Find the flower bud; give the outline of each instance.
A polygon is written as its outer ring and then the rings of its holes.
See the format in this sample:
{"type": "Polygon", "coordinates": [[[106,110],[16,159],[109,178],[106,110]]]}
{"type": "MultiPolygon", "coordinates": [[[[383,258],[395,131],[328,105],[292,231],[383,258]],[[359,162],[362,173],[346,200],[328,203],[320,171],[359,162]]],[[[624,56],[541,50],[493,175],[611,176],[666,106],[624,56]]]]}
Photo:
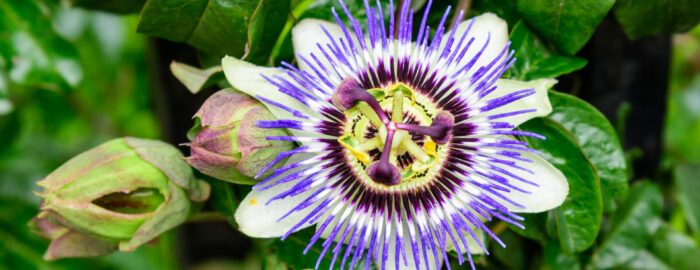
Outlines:
{"type": "Polygon", "coordinates": [[[225,89],[217,92],[207,99],[194,117],[199,119],[199,130],[190,145],[191,155],[185,159],[189,164],[203,173],[218,179],[240,184],[254,184],[258,182],[253,178],[259,171],[276,158],[278,153],[290,150],[295,146],[292,142],[282,141],[267,141],[266,136],[283,136],[288,135],[284,129],[265,129],[257,127],[255,123],[259,120],[275,120],[274,116],[258,101],[253,98],[230,89],[225,89]]]}
{"type": "Polygon", "coordinates": [[[66,257],[86,257],[106,255],[116,250],[132,251],[139,246],[152,240],[162,233],[184,222],[199,202],[206,200],[210,192],[210,187],[206,182],[195,179],[191,168],[181,159],[180,152],[174,147],[159,141],[126,137],[109,141],[71,159],[42,180],[36,183],[44,189],[36,194],[42,198],[39,214],[29,223],[37,233],[51,240],[51,244],[43,257],[48,260],[66,257]]]}

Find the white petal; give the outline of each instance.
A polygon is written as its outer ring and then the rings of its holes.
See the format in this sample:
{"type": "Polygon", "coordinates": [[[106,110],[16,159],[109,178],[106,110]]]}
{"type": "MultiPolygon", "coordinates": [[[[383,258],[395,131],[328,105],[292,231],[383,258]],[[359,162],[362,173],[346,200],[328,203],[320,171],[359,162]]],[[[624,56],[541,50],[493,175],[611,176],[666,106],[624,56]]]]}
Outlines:
{"type": "MultiPolygon", "coordinates": [[[[229,83],[236,89],[244,93],[254,97],[259,96],[273,101],[311,116],[315,115],[310,109],[295,99],[285,94],[278,91],[278,88],[261,76],[262,75],[272,79],[275,74],[286,79],[284,72],[276,68],[262,67],[246,62],[230,56],[225,56],[222,60],[222,66],[226,77],[229,83]]],[[[291,113],[274,105],[262,102],[278,119],[294,119],[291,113]]]]}
{"type": "MultiPolygon", "coordinates": [[[[326,35],[321,26],[323,26],[336,41],[340,38],[346,39],[341,27],[334,23],[316,19],[308,18],[299,22],[292,29],[292,41],[295,54],[302,56],[308,60],[314,62],[310,55],[312,52],[326,67],[329,63],[317,47],[317,43],[320,43],[322,46],[330,42],[327,35],[326,35]]],[[[298,59],[297,63],[301,70],[310,71],[310,69],[306,63],[300,59],[298,59]]]]}
{"type": "MultiPolygon", "coordinates": [[[[479,67],[487,65],[490,62],[504,49],[508,42],[508,31],[507,22],[492,13],[485,13],[468,20],[464,21],[459,24],[456,29],[451,31],[455,31],[455,40],[452,45],[452,50],[454,50],[459,41],[474,19],[473,24],[466,37],[463,46],[473,37],[474,41],[465,55],[458,63],[462,66],[469,62],[482,48],[490,33],[490,38],[489,43],[482,54],[477,61],[472,70],[476,70],[479,67]]],[[[445,43],[451,32],[444,34],[443,43],[445,43]]]]}
{"type": "Polygon", "coordinates": [[[553,110],[548,98],[548,89],[558,82],[554,79],[539,79],[531,81],[522,81],[506,79],[500,79],[495,82],[497,88],[480,100],[485,101],[501,97],[516,91],[527,89],[534,89],[535,93],[484,113],[483,115],[493,115],[517,111],[521,110],[536,109],[534,112],[524,113],[497,119],[494,121],[505,121],[515,126],[517,126],[526,121],[532,118],[548,115],[553,110]]]}
{"type": "MultiPolygon", "coordinates": [[[[538,184],[538,187],[515,180],[510,181],[513,185],[531,193],[527,194],[517,191],[512,191],[506,195],[508,198],[524,206],[524,208],[513,206],[496,198],[495,199],[508,207],[510,211],[514,212],[529,213],[543,212],[560,206],[567,197],[569,190],[568,182],[564,175],[558,169],[542,158],[535,154],[527,152],[522,152],[522,157],[532,160],[532,162],[516,161],[517,165],[530,170],[534,172],[534,174],[511,168],[510,172],[538,184]]],[[[508,139],[516,139],[512,137],[508,139]]]]}
{"type": "MultiPolygon", "coordinates": [[[[318,189],[311,189],[295,196],[287,197],[283,199],[276,200],[267,205],[266,204],[270,198],[288,190],[299,181],[292,181],[287,183],[277,185],[265,190],[251,190],[241,202],[234,215],[235,220],[239,226],[239,230],[245,234],[252,237],[267,238],[273,238],[280,237],[310,213],[316,207],[316,203],[302,210],[292,214],[279,221],[276,221],[286,214],[292,209],[297,206],[318,189]]],[[[303,158],[301,155],[295,155],[290,158],[287,164],[299,161],[303,158]]],[[[313,225],[306,223],[296,230],[300,230],[313,225]]]]}

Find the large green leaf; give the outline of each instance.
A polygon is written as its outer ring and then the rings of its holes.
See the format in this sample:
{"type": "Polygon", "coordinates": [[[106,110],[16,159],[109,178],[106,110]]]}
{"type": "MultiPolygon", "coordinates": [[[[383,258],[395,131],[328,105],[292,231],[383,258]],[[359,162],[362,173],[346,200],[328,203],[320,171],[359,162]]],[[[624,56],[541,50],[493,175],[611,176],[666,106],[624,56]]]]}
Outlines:
{"type": "Polygon", "coordinates": [[[573,134],[554,120],[545,117],[532,119],[520,126],[524,130],[538,133],[546,137],[546,141],[530,137],[526,138],[531,147],[542,152],[542,156],[565,175],[569,184],[569,194],[561,206],[552,210],[553,214],[549,216],[555,220],[558,236],[562,249],[570,254],[585,250],[593,244],[598,233],[602,216],[602,206],[599,182],[595,169],[586,157],[573,134]]]}
{"type": "Polygon", "coordinates": [[[604,209],[607,213],[614,211],[625,198],[628,192],[627,165],[623,150],[614,128],[602,113],[583,100],[567,94],[550,91],[549,98],[554,111],[548,116],[560,123],[575,135],[584,152],[596,169],[600,178],[604,209]]]}
{"type": "Polygon", "coordinates": [[[148,0],[144,5],[140,15],[140,19],[137,29],[139,33],[151,35],[189,44],[197,48],[205,50],[220,56],[227,54],[238,57],[244,54],[244,50],[247,39],[249,22],[252,15],[259,2],[254,0],[148,0]]]}
{"type": "Polygon", "coordinates": [[[547,241],[548,237],[547,230],[546,231],[547,213],[545,212],[543,213],[525,214],[518,214],[525,219],[519,223],[525,227],[524,230],[511,224],[508,224],[508,228],[521,236],[538,241],[538,242],[543,243],[547,241]]]}
{"type": "Polygon", "coordinates": [[[674,230],[670,226],[666,225],[659,228],[651,243],[650,249],[656,256],[675,269],[700,269],[700,249],[691,237],[674,230]]]}
{"type": "Polygon", "coordinates": [[[5,59],[5,67],[10,81],[15,84],[37,86],[45,89],[60,90],[75,86],[82,80],[83,72],[81,65],[77,60],[78,53],[74,46],[56,34],[53,30],[50,17],[33,1],[15,0],[0,1],[0,52],[0,57],[5,59]]]}
{"type": "Polygon", "coordinates": [[[700,176],[700,165],[679,165],[674,168],[674,177],[676,197],[682,207],[687,222],[696,235],[700,235],[700,182],[698,177],[700,176]]]}
{"type": "Polygon", "coordinates": [[[474,0],[471,8],[479,12],[491,12],[497,14],[501,18],[507,21],[508,24],[511,29],[515,26],[522,17],[517,10],[517,2],[512,0],[474,0]]]}
{"type": "Polygon", "coordinates": [[[633,258],[623,265],[615,269],[622,270],[666,270],[675,269],[670,267],[648,250],[642,250],[635,254],[633,258]]]}
{"type": "Polygon", "coordinates": [[[581,269],[580,263],[577,257],[573,255],[567,254],[562,250],[560,245],[556,242],[552,241],[547,243],[544,247],[545,259],[548,265],[553,269],[581,269]]]}
{"type": "Polygon", "coordinates": [[[248,32],[248,38],[247,53],[244,59],[249,62],[257,64],[267,64],[271,62],[269,58],[272,52],[273,47],[285,25],[290,11],[290,4],[288,0],[261,0],[253,13],[250,22],[248,32]]]}
{"type": "Polygon", "coordinates": [[[586,65],[587,61],[583,58],[554,54],[550,52],[527,26],[524,22],[520,21],[514,27],[510,35],[511,47],[515,52],[514,57],[516,60],[512,67],[508,70],[509,74],[508,77],[523,80],[529,80],[541,78],[552,78],[578,70],[582,68],[586,65]]]}
{"type": "Polygon", "coordinates": [[[122,14],[137,13],[140,11],[146,0],[68,0],[73,5],[78,6],[90,9],[94,9],[99,10],[122,14]]]}
{"type": "Polygon", "coordinates": [[[658,228],[660,223],[659,217],[663,201],[661,191],[658,186],[648,181],[635,183],[631,188],[629,197],[613,217],[610,231],[605,235],[599,248],[594,256],[595,266],[599,268],[611,268],[624,264],[629,261],[645,248],[658,228]]]}
{"type": "Polygon", "coordinates": [[[579,51],[587,42],[594,32],[597,26],[603,19],[614,4],[614,0],[558,0],[554,1],[548,0],[517,0],[517,6],[525,21],[536,30],[539,35],[550,41],[563,53],[572,55],[579,51]]]}
{"type": "Polygon", "coordinates": [[[667,33],[684,32],[689,30],[699,23],[700,19],[700,1],[694,0],[661,0],[647,1],[625,0],[618,0],[613,11],[618,21],[622,26],[626,34],[633,39],[649,35],[655,35],[667,33]]]}
{"type": "Polygon", "coordinates": [[[505,231],[497,235],[504,243],[507,243],[507,247],[503,248],[499,246],[494,247],[490,249],[491,255],[508,269],[522,269],[526,268],[528,260],[527,252],[526,248],[528,243],[516,234],[510,231],[505,231]]]}

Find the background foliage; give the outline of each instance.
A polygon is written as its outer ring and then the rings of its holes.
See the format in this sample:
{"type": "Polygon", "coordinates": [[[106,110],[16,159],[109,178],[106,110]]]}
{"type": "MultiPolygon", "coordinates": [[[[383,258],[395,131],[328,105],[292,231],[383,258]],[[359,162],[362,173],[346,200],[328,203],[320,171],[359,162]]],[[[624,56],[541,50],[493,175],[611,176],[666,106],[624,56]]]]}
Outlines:
{"type": "MultiPolygon", "coordinates": [[[[217,66],[222,55],[229,54],[260,65],[277,65],[281,60],[294,63],[290,30],[302,18],[333,19],[328,9],[340,6],[333,0],[135,0],[113,1],[81,0],[7,0],[0,3],[0,201],[0,269],[261,269],[300,269],[314,266],[316,256],[299,254],[300,245],[307,242],[311,231],[302,231],[285,240],[247,240],[241,243],[245,254],[232,254],[194,263],[184,262],[175,255],[192,252],[180,237],[188,231],[168,232],[153,246],[145,246],[132,253],[118,253],[98,259],[66,259],[48,263],[40,258],[48,245],[24,225],[37,212],[38,198],[31,193],[35,182],[73,156],[111,138],[127,135],[148,138],[169,137],[158,110],[166,99],[152,89],[159,87],[156,78],[169,70],[159,70],[153,55],[158,54],[155,37],[189,45],[197,50],[199,68],[174,63],[171,70],[195,93],[204,88],[224,87],[217,66]]],[[[549,93],[554,109],[551,115],[524,123],[520,128],[548,136],[546,141],[528,141],[567,176],[572,191],[562,206],[546,213],[526,215],[526,231],[497,222],[489,225],[509,246],[506,250],[491,244],[492,256],[477,257],[478,267],[486,269],[580,269],[700,269],[700,94],[700,28],[694,27],[700,19],[700,2],[663,0],[647,1],[615,0],[546,1],[474,0],[469,3],[469,16],[492,11],[509,22],[512,45],[517,61],[504,77],[526,80],[562,76],[584,68],[589,60],[577,55],[605,18],[617,22],[630,39],[684,32],[673,36],[666,118],[663,130],[663,157],[652,179],[636,179],[632,163],[640,150],[624,145],[625,107],[620,108],[620,117],[612,120],[575,95],[575,85],[561,84],[549,93]]],[[[231,216],[241,198],[250,188],[211,180],[214,192],[205,211],[220,212],[232,232],[236,226],[231,216]]],[[[359,18],[365,18],[362,0],[348,0],[349,11],[359,18]]],[[[432,7],[438,15],[447,5],[460,6],[459,1],[436,1],[432,7]]],[[[420,13],[426,1],[414,1],[413,5],[420,13]]],[[[435,25],[441,18],[432,15],[428,23],[435,25]]]]}

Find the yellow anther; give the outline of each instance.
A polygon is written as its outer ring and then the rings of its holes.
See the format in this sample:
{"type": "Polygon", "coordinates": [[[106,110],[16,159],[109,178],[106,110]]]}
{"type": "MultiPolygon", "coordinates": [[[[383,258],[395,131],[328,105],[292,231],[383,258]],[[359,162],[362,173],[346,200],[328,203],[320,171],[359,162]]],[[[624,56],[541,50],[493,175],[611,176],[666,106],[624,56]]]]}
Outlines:
{"type": "Polygon", "coordinates": [[[354,141],[353,134],[344,134],[344,135],[338,138],[338,142],[350,151],[356,159],[365,164],[369,162],[369,156],[365,153],[357,149],[348,143],[349,142],[353,143],[354,145],[354,141]]]}
{"type": "Polygon", "coordinates": [[[436,145],[435,142],[431,141],[433,140],[429,138],[428,139],[424,144],[426,151],[427,154],[433,156],[437,157],[436,149],[436,145]]]}
{"type": "Polygon", "coordinates": [[[438,164],[438,160],[437,147],[436,143],[431,140],[433,139],[428,138],[428,139],[424,144],[424,146],[426,150],[426,154],[430,156],[434,157],[434,163],[425,170],[432,168],[438,164]]]}

